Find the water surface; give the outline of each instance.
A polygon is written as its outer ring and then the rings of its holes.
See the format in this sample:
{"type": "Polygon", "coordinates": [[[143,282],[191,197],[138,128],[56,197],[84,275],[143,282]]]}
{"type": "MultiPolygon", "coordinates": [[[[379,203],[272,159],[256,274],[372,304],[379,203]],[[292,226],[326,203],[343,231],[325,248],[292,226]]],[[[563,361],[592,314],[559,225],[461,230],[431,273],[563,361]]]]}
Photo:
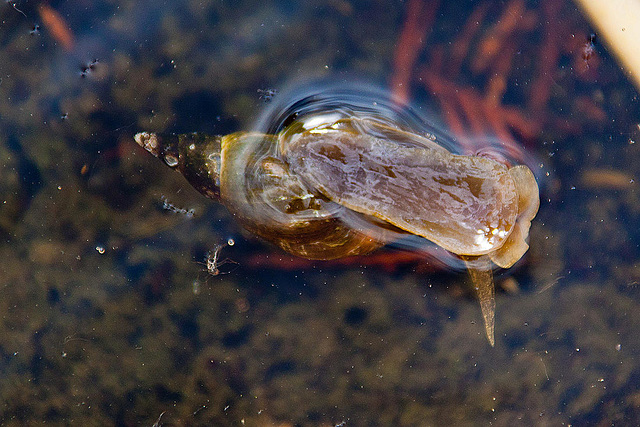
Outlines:
{"type": "Polygon", "coordinates": [[[163,425],[541,425],[631,423],[639,418],[640,339],[639,196],[637,178],[639,166],[638,94],[598,40],[593,55],[583,55],[592,29],[570,1],[461,2],[315,1],[122,2],[117,1],[8,1],[0,6],[0,288],[0,422],[4,425],[46,424],[163,425]],[[454,133],[461,151],[487,147],[487,141],[509,141],[535,159],[543,203],[531,229],[530,252],[513,270],[497,274],[496,348],[486,343],[480,312],[464,275],[432,260],[408,260],[392,248],[381,255],[342,263],[307,262],[294,259],[245,233],[221,206],[211,203],[131,140],[139,130],[224,133],[251,128],[274,94],[309,78],[359,79],[408,97],[413,106],[439,128],[454,133]],[[231,238],[237,243],[220,253],[234,262],[220,267],[225,274],[209,276],[204,264],[206,252],[231,238]],[[393,84],[409,85],[404,93],[393,84]]]}

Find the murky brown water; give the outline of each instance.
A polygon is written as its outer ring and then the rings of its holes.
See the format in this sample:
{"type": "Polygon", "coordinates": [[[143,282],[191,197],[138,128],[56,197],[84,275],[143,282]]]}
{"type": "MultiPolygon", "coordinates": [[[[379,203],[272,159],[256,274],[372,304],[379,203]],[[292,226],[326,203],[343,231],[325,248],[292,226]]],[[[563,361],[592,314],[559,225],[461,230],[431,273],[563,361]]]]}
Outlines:
{"type": "Polygon", "coordinates": [[[163,425],[538,425],[633,424],[640,416],[640,333],[639,195],[637,183],[640,129],[637,93],[597,37],[592,55],[584,55],[592,30],[571,2],[433,2],[339,1],[291,2],[36,2],[5,2],[0,8],[0,287],[0,423],[4,425],[48,424],[163,425]],[[274,95],[293,82],[314,77],[340,80],[356,77],[411,99],[412,105],[471,149],[478,138],[508,138],[525,147],[538,169],[542,205],[532,225],[529,254],[514,269],[497,275],[496,347],[487,344],[479,309],[463,273],[447,270],[434,260],[408,259],[395,250],[340,263],[298,261],[245,233],[222,207],[210,202],[132,141],[140,130],[221,134],[249,128],[274,95]],[[221,275],[206,274],[205,254],[232,237],[236,244],[221,249],[221,275]],[[389,82],[409,86],[405,93],[389,82]]]}

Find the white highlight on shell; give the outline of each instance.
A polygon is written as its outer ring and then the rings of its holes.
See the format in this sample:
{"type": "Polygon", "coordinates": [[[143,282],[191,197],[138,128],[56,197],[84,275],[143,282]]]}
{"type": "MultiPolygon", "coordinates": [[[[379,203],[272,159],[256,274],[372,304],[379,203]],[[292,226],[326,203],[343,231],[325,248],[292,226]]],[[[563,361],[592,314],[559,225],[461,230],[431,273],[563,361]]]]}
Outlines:
{"type": "Polygon", "coordinates": [[[303,120],[302,124],[303,128],[307,130],[314,129],[314,132],[318,131],[313,128],[317,128],[328,123],[332,124],[338,121],[342,116],[338,113],[328,113],[330,114],[319,115],[310,117],[304,120],[303,120]]]}
{"type": "Polygon", "coordinates": [[[164,160],[165,162],[168,166],[173,168],[173,167],[177,166],[179,161],[178,158],[173,155],[169,154],[167,154],[164,156],[164,160]]]}
{"type": "Polygon", "coordinates": [[[154,133],[142,132],[135,135],[134,139],[137,143],[148,151],[153,153],[157,149],[158,145],[157,135],[154,133]]]}

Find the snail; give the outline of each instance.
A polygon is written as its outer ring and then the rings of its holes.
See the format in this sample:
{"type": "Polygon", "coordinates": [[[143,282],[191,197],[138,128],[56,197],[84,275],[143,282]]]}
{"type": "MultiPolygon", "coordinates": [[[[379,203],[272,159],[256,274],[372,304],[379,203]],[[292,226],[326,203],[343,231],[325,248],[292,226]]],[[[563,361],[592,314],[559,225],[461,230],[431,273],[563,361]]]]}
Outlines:
{"type": "Polygon", "coordinates": [[[239,132],[223,136],[210,136],[201,134],[167,135],[145,132],[134,135],[135,142],[179,172],[202,194],[223,204],[246,229],[294,255],[310,259],[326,260],[355,255],[362,255],[409,235],[419,236],[436,244],[465,262],[481,305],[487,339],[494,346],[494,319],[495,305],[492,263],[502,268],[510,268],[528,251],[527,241],[530,225],[539,207],[539,192],[535,176],[526,165],[509,166],[490,157],[454,154],[431,136],[426,136],[362,115],[335,114],[330,111],[305,117],[295,115],[275,133],[239,132]]]}

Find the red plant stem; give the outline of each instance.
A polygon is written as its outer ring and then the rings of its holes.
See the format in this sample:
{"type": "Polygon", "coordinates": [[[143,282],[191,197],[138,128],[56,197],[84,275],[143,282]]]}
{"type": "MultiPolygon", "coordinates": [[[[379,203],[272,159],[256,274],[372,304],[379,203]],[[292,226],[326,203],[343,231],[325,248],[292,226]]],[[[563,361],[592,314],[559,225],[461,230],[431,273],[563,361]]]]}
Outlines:
{"type": "Polygon", "coordinates": [[[455,91],[458,103],[460,106],[469,125],[472,138],[483,136],[487,134],[489,130],[486,126],[486,119],[484,116],[484,111],[480,97],[473,89],[468,88],[460,89],[455,91]]]}
{"type": "Polygon", "coordinates": [[[64,50],[68,51],[72,50],[74,43],[74,37],[66,22],[60,13],[59,13],[46,3],[41,3],[38,7],[38,12],[45,28],[50,32],[53,38],[61,44],[64,50]]]}
{"type": "Polygon", "coordinates": [[[464,153],[468,149],[467,144],[467,133],[461,116],[456,109],[457,102],[453,95],[454,91],[448,88],[447,85],[452,85],[432,72],[431,68],[429,67],[424,69],[421,74],[424,85],[436,98],[440,104],[444,119],[449,129],[457,138],[459,142],[463,147],[464,153]]]}
{"type": "Polygon", "coordinates": [[[516,44],[516,39],[511,39],[506,41],[501,52],[496,59],[496,60],[492,67],[491,72],[485,93],[485,99],[488,104],[496,106],[500,105],[507,88],[508,77],[512,67],[513,61],[517,51],[516,44]]]}
{"type": "Polygon", "coordinates": [[[545,32],[543,41],[540,50],[544,54],[539,55],[539,67],[536,80],[532,84],[528,106],[532,111],[537,112],[542,110],[546,106],[551,95],[551,89],[554,82],[553,77],[560,58],[560,45],[557,39],[559,34],[561,34],[560,23],[558,15],[562,5],[559,1],[553,0],[545,0],[542,4],[542,8],[545,24],[545,32]]]}
{"type": "Polygon", "coordinates": [[[505,43],[518,29],[518,25],[521,20],[526,9],[524,0],[512,0],[507,6],[499,19],[488,32],[481,42],[479,46],[477,55],[472,60],[471,68],[474,72],[479,73],[484,72],[491,65],[495,58],[501,51],[505,43]]]}
{"type": "Polygon", "coordinates": [[[469,49],[472,42],[475,38],[481,28],[481,23],[486,15],[490,2],[484,2],[474,10],[468,18],[459,36],[453,43],[451,50],[451,55],[450,64],[447,68],[448,74],[452,78],[458,75],[465,58],[469,53],[469,49]]]}
{"type": "Polygon", "coordinates": [[[410,98],[410,85],[412,72],[427,37],[427,31],[433,24],[439,4],[439,0],[434,0],[426,2],[422,0],[410,0],[407,7],[407,14],[394,55],[394,71],[392,75],[390,85],[393,99],[400,104],[407,104],[410,98]]]}

